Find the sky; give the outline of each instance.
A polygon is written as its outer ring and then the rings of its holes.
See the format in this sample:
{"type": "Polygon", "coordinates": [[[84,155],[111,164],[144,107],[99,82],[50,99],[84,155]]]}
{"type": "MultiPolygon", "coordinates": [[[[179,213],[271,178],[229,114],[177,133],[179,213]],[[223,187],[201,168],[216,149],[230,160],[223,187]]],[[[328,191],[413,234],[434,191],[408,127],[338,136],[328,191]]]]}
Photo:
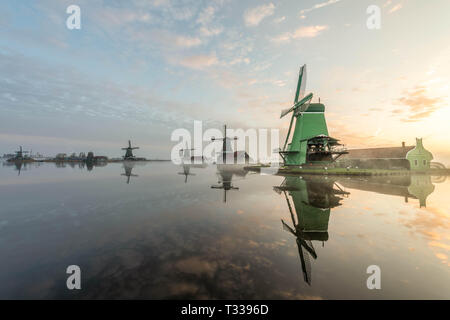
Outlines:
{"type": "Polygon", "coordinates": [[[195,120],[203,121],[205,128],[221,128],[224,123],[233,128],[279,128],[281,140],[286,133],[290,118],[279,119],[281,109],[292,106],[299,67],[306,63],[308,71],[306,91],[314,94],[314,103],[319,97],[326,107],[326,117],[330,135],[339,139],[349,148],[389,146],[414,145],[416,137],[422,137],[424,146],[433,153],[435,160],[450,166],[450,101],[448,94],[450,83],[450,2],[446,0],[304,0],[300,1],[228,0],[155,0],[107,1],[85,0],[56,1],[0,1],[0,154],[13,152],[20,146],[46,155],[92,151],[112,157],[120,156],[129,139],[140,148],[135,155],[168,159],[175,142],[170,140],[171,134],[177,128],[192,129],[195,120]],[[81,11],[81,30],[66,28],[67,6],[77,4],[81,11]],[[369,29],[367,8],[373,4],[380,8],[380,29],[369,29]]]}

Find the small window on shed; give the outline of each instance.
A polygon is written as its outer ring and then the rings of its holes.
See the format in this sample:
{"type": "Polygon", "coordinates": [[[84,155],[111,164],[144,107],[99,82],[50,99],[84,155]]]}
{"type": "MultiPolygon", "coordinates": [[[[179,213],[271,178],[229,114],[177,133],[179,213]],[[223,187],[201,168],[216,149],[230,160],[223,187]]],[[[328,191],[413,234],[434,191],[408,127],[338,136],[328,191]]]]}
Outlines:
{"type": "Polygon", "coordinates": [[[417,159],[415,160],[414,161],[415,166],[418,166],[418,160],[417,159]]]}
{"type": "Polygon", "coordinates": [[[423,160],[423,165],[426,165],[427,161],[425,160],[423,160]]]}

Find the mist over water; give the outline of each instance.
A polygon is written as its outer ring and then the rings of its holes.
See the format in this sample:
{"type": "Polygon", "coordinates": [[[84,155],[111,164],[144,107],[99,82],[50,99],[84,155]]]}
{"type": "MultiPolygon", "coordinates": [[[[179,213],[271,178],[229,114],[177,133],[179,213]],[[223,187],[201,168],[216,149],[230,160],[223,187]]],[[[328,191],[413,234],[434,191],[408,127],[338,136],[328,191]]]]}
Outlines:
{"type": "Polygon", "coordinates": [[[263,175],[247,172],[240,166],[227,165],[211,166],[176,166],[169,162],[130,163],[116,163],[90,168],[76,165],[32,164],[20,167],[6,165],[0,166],[0,249],[0,298],[53,298],[76,299],[126,298],[161,299],[172,298],[215,299],[334,299],[352,298],[373,299],[445,299],[449,298],[450,262],[449,257],[450,239],[449,182],[445,177],[415,176],[362,178],[263,175]],[[81,267],[81,290],[68,290],[66,269],[70,264],[81,267]],[[381,270],[381,290],[369,290],[366,285],[369,265],[378,265],[381,270]]]}

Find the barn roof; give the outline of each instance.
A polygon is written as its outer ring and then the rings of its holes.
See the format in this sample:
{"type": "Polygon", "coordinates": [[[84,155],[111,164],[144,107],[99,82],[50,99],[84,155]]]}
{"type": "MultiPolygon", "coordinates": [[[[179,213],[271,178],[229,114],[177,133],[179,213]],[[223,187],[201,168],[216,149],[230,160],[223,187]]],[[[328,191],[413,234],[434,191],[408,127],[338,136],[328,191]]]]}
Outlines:
{"type": "Polygon", "coordinates": [[[347,159],[405,159],[408,151],[414,149],[414,146],[402,146],[400,147],[385,147],[377,148],[355,149],[351,149],[347,150],[349,154],[345,154],[341,156],[340,160],[347,159]]]}

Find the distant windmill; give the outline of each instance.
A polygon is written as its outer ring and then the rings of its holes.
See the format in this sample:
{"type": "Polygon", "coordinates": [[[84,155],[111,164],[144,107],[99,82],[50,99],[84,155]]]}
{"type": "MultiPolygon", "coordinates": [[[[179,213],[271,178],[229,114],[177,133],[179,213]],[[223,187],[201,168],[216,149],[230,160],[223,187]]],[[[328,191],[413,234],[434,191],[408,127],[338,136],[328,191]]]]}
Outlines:
{"type": "Polygon", "coordinates": [[[227,137],[227,127],[228,126],[224,125],[224,134],[223,138],[214,138],[216,137],[211,138],[211,141],[221,140],[223,141],[221,155],[223,163],[227,163],[226,162],[228,155],[231,155],[234,163],[234,156],[232,147],[231,142],[232,140],[236,140],[239,138],[235,137],[227,137]]]}
{"type": "Polygon", "coordinates": [[[131,146],[131,142],[129,139],[129,143],[128,147],[124,148],[122,148],[122,150],[126,150],[125,157],[124,155],[124,160],[135,160],[135,156],[133,154],[133,150],[138,149],[140,148],[138,147],[133,147],[131,146]]]}
{"type": "Polygon", "coordinates": [[[18,159],[19,160],[24,158],[24,154],[29,153],[28,151],[23,151],[22,146],[20,146],[18,151],[15,151],[16,155],[16,159],[18,159]]]}
{"type": "Polygon", "coordinates": [[[33,160],[29,157],[26,157],[25,154],[30,152],[26,151],[23,151],[22,146],[20,146],[18,151],[15,151],[16,155],[16,156],[7,160],[9,162],[16,162],[27,161],[31,161],[33,160]]]}

